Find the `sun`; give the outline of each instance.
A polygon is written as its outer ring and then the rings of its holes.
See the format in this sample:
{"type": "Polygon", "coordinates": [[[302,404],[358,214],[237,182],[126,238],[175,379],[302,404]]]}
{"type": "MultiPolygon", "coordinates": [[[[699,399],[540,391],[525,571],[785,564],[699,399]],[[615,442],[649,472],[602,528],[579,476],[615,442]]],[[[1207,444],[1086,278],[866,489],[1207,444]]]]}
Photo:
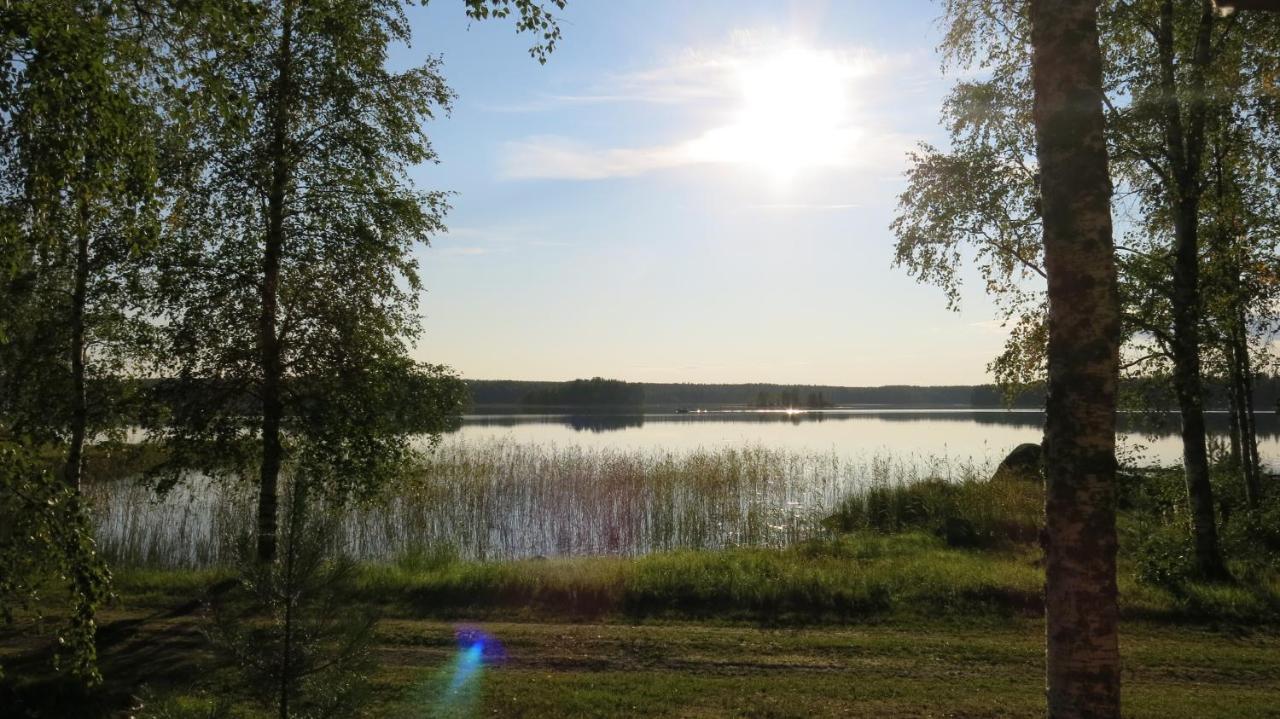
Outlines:
{"type": "Polygon", "coordinates": [[[732,123],[709,132],[699,139],[697,151],[708,160],[756,166],[778,179],[788,179],[805,169],[832,164],[852,150],[858,132],[849,125],[849,80],[856,70],[835,54],[794,46],[757,59],[744,61],[738,66],[737,83],[741,99],[732,123]]]}

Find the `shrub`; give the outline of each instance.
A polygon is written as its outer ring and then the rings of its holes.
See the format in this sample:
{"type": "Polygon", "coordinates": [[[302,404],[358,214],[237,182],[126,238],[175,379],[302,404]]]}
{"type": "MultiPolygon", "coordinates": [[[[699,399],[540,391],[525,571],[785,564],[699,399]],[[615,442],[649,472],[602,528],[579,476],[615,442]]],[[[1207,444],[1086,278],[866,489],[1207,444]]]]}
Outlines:
{"type": "Polygon", "coordinates": [[[952,482],[934,478],[910,483],[876,485],[846,497],[823,523],[828,528],[842,533],[865,530],[886,534],[923,530],[943,538],[950,546],[975,547],[1034,542],[1042,522],[1043,490],[1038,483],[1014,481],[988,481],[971,477],[957,482],[952,482]]]}
{"type": "Polygon", "coordinates": [[[241,591],[220,598],[213,608],[213,621],[208,632],[216,647],[233,661],[246,687],[264,702],[277,708],[281,717],[298,716],[318,717],[351,716],[363,697],[376,614],[349,605],[356,565],[347,557],[331,555],[336,522],[308,506],[302,481],[296,481],[289,497],[279,562],[259,562],[248,540],[242,550],[241,591]]]}
{"type": "Polygon", "coordinates": [[[1141,525],[1138,535],[1140,539],[1134,551],[1135,573],[1139,581],[1168,590],[1178,596],[1185,594],[1186,583],[1194,576],[1195,571],[1189,529],[1181,523],[1161,525],[1148,522],[1141,525]]]}

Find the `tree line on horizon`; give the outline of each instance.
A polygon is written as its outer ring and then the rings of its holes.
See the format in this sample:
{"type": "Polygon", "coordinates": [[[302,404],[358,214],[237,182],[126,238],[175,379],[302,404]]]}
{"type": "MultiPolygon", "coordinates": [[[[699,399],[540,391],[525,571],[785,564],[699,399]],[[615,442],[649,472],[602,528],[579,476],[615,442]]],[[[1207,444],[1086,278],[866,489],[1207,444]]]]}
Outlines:
{"type": "Polygon", "coordinates": [[[595,377],[590,379],[580,379],[530,390],[521,396],[520,403],[528,406],[551,407],[642,407],[645,403],[646,388],[643,384],[595,377]]]}
{"type": "MultiPolygon", "coordinates": [[[[860,405],[928,408],[991,408],[1044,409],[1046,389],[1042,381],[1018,386],[1011,394],[1008,388],[993,384],[971,385],[891,385],[864,387],[829,385],[754,383],[739,384],[638,382],[630,384],[643,389],[643,405],[657,408],[739,406],[808,406],[810,395],[819,395],[823,406],[860,405]]],[[[465,379],[470,406],[495,408],[542,405],[548,406],[574,404],[544,400],[566,383],[543,381],[465,379]]],[[[1159,377],[1129,377],[1120,381],[1120,410],[1135,412],[1177,412],[1177,400],[1170,383],[1159,377]]],[[[1280,411],[1280,375],[1256,374],[1251,385],[1251,399],[1256,411],[1280,411]]],[[[1205,382],[1205,408],[1215,411],[1231,410],[1230,384],[1224,378],[1212,378],[1205,382]]]]}

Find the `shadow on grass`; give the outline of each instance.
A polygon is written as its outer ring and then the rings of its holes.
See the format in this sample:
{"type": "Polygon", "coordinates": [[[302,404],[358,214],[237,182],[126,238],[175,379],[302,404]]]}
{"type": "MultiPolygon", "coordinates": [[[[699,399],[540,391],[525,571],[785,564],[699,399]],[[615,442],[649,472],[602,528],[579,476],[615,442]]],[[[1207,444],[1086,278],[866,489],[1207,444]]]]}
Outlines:
{"type": "MultiPolygon", "coordinates": [[[[5,658],[5,679],[0,682],[0,717],[74,717],[86,719],[123,716],[138,705],[137,693],[143,686],[188,683],[207,669],[207,643],[195,615],[206,599],[197,598],[144,617],[116,620],[100,626],[97,637],[99,668],[105,680],[101,686],[92,689],[53,670],[55,643],[46,636],[32,639],[27,649],[5,658]]],[[[222,594],[234,586],[234,581],[222,581],[210,587],[205,597],[222,594]]]]}

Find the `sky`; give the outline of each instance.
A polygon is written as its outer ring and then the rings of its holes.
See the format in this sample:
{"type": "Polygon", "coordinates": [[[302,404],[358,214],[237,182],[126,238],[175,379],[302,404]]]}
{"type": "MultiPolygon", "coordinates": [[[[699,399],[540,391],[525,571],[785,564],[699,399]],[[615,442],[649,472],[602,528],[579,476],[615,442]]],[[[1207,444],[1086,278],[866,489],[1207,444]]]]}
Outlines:
{"type": "Polygon", "coordinates": [[[936,2],[573,0],[560,16],[563,38],[545,66],[528,57],[532,36],[517,35],[510,21],[467,22],[460,0],[437,0],[410,13],[415,42],[392,57],[401,66],[436,54],[457,97],[451,114],[434,119],[427,130],[441,161],[410,173],[420,188],[452,191],[447,231],[421,250],[423,332],[414,354],[420,360],[451,365],[466,378],[558,380],[597,376],[649,382],[762,382],[845,385],[982,383],[1006,336],[976,274],[967,275],[959,313],[948,311],[941,289],[918,283],[893,262],[892,220],[908,151],[920,141],[946,146],[938,120],[940,102],[955,79],[942,72],[936,2]]]}

